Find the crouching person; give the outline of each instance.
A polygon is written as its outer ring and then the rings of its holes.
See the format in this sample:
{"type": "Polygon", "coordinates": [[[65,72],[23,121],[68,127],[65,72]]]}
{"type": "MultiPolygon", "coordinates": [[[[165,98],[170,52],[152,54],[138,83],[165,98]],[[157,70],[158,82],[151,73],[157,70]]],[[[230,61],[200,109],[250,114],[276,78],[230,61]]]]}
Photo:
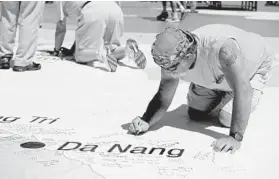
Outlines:
{"type": "Polygon", "coordinates": [[[60,19],[57,23],[55,38],[55,46],[53,54],[57,56],[60,52],[65,55],[73,55],[75,62],[92,66],[93,66],[97,63],[103,63],[109,72],[116,72],[118,61],[123,59],[126,55],[127,56],[133,59],[138,67],[143,69],[146,65],[146,60],[145,56],[141,50],[139,50],[137,42],[131,39],[127,40],[126,46],[122,47],[120,43],[120,38],[122,37],[124,28],[123,13],[118,4],[112,1],[110,2],[80,1],[68,1],[64,2],[59,2],[57,7],[59,8],[60,19]],[[77,27],[75,35],[75,41],[71,49],[64,48],[62,45],[66,31],[66,18],[74,13],[77,17],[77,27]]]}

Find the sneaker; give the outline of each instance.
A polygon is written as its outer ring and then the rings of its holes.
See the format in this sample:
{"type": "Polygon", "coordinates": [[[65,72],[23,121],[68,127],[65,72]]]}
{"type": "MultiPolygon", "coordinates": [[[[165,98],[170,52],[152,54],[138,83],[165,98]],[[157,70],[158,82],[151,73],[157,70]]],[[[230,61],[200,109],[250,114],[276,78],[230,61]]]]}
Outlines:
{"type": "Polygon", "coordinates": [[[0,58],[0,69],[9,69],[10,67],[10,63],[12,56],[11,55],[7,55],[0,58]]]}
{"type": "Polygon", "coordinates": [[[157,20],[161,21],[165,21],[168,17],[168,12],[162,12],[161,14],[157,16],[157,20]]]}
{"type": "Polygon", "coordinates": [[[137,67],[141,69],[144,69],[146,66],[147,61],[145,56],[143,52],[140,50],[139,49],[137,42],[133,39],[128,39],[126,43],[126,45],[125,49],[128,59],[134,61],[137,67]]]}
{"type": "Polygon", "coordinates": [[[166,21],[171,22],[179,22],[180,21],[178,17],[177,13],[172,13],[172,18],[166,20],[166,21]]]}
{"type": "Polygon", "coordinates": [[[198,11],[196,10],[190,10],[190,13],[198,13],[198,11]]]}
{"type": "Polygon", "coordinates": [[[106,52],[107,52],[106,55],[107,64],[109,67],[111,72],[116,72],[118,63],[117,64],[117,59],[112,55],[111,54],[111,50],[110,52],[109,46],[105,46],[106,52]]]}
{"type": "Polygon", "coordinates": [[[13,71],[17,72],[32,71],[40,70],[41,69],[41,65],[37,63],[33,62],[32,63],[32,64],[25,66],[15,66],[13,67],[13,71]]]}

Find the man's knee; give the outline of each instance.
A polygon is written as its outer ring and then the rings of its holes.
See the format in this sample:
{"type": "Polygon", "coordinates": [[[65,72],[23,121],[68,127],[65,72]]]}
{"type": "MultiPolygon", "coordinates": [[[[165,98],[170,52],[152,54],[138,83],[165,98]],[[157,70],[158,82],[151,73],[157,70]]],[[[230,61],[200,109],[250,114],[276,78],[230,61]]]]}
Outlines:
{"type": "MultiPolygon", "coordinates": [[[[217,116],[212,116],[210,115],[206,112],[202,111],[189,107],[188,108],[188,114],[191,120],[198,121],[205,121],[214,120],[213,118],[217,116]]],[[[219,114],[217,118],[217,119],[222,126],[223,127],[230,127],[231,125],[231,114],[223,110],[220,110],[219,114]]]]}
{"type": "Polygon", "coordinates": [[[232,115],[229,113],[223,110],[221,110],[219,114],[219,120],[220,124],[224,127],[230,127],[231,125],[231,119],[232,115]]]}
{"type": "Polygon", "coordinates": [[[208,120],[210,119],[210,115],[209,117],[208,112],[201,111],[193,108],[192,107],[188,107],[188,114],[191,120],[197,121],[201,121],[208,120]]]}

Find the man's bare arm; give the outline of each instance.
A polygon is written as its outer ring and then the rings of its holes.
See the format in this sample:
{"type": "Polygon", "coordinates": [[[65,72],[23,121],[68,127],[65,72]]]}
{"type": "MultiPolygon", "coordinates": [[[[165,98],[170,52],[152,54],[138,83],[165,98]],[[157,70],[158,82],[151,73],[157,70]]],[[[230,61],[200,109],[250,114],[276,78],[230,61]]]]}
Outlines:
{"type": "Polygon", "coordinates": [[[176,78],[170,77],[162,68],[161,73],[161,80],[160,84],[159,89],[149,104],[146,111],[143,116],[142,119],[150,124],[150,126],[152,125],[162,118],[165,113],[170,105],[172,101],[178,85],[179,83],[179,79],[174,79],[176,78]]]}
{"type": "Polygon", "coordinates": [[[63,43],[66,32],[66,20],[64,17],[63,21],[61,20],[58,21],[56,25],[55,38],[55,50],[59,51],[63,43]]]}
{"type": "Polygon", "coordinates": [[[219,53],[219,58],[222,70],[225,76],[228,83],[232,89],[234,93],[232,119],[231,125],[230,132],[238,132],[243,135],[246,129],[250,115],[251,108],[251,104],[253,92],[250,82],[250,80],[245,69],[245,60],[236,42],[232,39],[228,39],[222,46],[219,53]]]}

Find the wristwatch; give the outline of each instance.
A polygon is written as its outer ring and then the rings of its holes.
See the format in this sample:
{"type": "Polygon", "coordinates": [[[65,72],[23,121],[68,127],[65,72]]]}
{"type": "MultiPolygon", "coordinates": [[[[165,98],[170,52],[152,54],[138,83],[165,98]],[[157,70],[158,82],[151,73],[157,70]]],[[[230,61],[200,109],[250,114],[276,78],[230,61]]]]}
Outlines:
{"type": "Polygon", "coordinates": [[[243,140],[243,134],[242,134],[239,132],[230,132],[230,136],[234,138],[236,140],[240,142],[243,140]]]}

